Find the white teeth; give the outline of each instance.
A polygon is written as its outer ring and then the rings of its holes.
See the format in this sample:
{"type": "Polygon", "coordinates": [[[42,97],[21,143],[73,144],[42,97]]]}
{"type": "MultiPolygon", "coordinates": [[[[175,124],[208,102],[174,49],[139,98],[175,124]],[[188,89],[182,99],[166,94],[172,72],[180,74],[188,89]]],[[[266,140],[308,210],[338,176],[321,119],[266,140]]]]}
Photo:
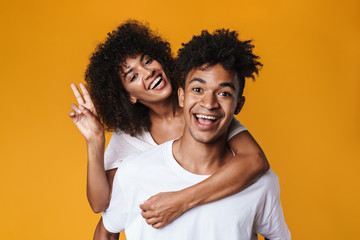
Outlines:
{"type": "Polygon", "coordinates": [[[199,118],[207,119],[212,120],[216,120],[216,117],[212,116],[208,116],[204,115],[196,114],[196,117],[199,118]]]}
{"type": "Polygon", "coordinates": [[[162,77],[160,76],[156,78],[152,83],[149,88],[151,90],[155,87],[158,82],[162,80],[162,77]]]}

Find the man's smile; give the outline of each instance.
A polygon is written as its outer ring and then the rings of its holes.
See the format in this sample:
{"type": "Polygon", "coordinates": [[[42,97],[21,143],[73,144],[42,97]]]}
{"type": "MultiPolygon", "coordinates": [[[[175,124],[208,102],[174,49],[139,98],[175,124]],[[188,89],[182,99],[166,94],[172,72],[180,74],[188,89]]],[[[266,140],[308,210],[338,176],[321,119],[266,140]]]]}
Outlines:
{"type": "Polygon", "coordinates": [[[219,123],[222,117],[220,114],[214,115],[195,113],[193,115],[198,126],[199,126],[204,129],[210,129],[219,123]]]}

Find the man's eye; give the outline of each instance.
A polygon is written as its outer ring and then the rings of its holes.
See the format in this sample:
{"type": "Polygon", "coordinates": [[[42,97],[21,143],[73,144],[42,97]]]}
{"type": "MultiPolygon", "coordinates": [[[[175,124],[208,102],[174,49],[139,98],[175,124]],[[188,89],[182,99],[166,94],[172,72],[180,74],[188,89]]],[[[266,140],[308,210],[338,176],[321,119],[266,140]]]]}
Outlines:
{"type": "Polygon", "coordinates": [[[224,96],[232,96],[231,93],[224,91],[219,93],[221,94],[219,95],[224,96]]]}
{"type": "Polygon", "coordinates": [[[151,58],[147,58],[145,61],[145,65],[148,65],[152,63],[153,59],[151,58]]]}
{"type": "Polygon", "coordinates": [[[192,89],[194,92],[199,92],[199,93],[203,91],[201,90],[203,89],[196,87],[192,89]]]}
{"type": "Polygon", "coordinates": [[[135,80],[138,74],[135,74],[131,76],[130,81],[131,82],[135,80]]]}

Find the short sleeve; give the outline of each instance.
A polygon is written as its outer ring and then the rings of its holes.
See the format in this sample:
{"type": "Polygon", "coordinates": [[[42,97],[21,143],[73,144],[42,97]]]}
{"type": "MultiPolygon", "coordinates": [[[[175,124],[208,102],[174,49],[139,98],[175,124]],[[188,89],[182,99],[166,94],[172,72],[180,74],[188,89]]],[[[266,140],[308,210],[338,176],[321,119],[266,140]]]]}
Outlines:
{"type": "Polygon", "coordinates": [[[291,235],[284,218],[283,212],[280,200],[280,190],[279,185],[278,178],[275,179],[278,181],[273,181],[269,187],[269,192],[268,190],[266,194],[261,207],[259,208],[257,216],[255,222],[255,231],[263,236],[268,239],[277,240],[291,240],[291,235]]]}
{"type": "Polygon", "coordinates": [[[115,175],[114,180],[113,186],[112,195],[108,209],[102,213],[102,217],[104,226],[107,230],[108,231],[114,233],[118,233],[124,230],[128,214],[127,209],[127,204],[125,196],[120,185],[119,172],[121,171],[117,171],[115,175]]]}
{"type": "Polygon", "coordinates": [[[233,137],[239,133],[248,129],[240,123],[236,118],[234,115],[231,123],[228,129],[227,140],[228,141],[233,137]]]}
{"type": "Polygon", "coordinates": [[[134,153],[139,152],[140,151],[130,144],[129,143],[126,139],[125,133],[121,132],[114,132],[106,149],[104,159],[104,164],[105,170],[110,170],[116,168],[118,168],[124,159],[130,155],[134,153]]]}

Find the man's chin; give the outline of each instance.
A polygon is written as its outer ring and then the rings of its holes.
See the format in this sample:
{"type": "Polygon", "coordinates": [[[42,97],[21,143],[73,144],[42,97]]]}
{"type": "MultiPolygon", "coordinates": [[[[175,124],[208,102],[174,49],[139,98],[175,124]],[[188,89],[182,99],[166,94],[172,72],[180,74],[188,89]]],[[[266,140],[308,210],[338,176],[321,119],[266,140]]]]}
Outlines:
{"type": "Polygon", "coordinates": [[[219,139],[219,136],[213,134],[203,133],[191,133],[192,136],[195,141],[204,144],[209,144],[215,142],[219,139]]]}

